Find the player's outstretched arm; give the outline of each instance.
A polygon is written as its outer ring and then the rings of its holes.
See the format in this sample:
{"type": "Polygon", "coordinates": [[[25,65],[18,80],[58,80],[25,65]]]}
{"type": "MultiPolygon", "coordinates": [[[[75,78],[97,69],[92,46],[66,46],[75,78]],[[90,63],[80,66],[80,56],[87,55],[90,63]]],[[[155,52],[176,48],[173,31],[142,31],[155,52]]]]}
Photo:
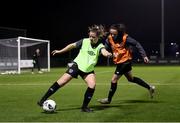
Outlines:
{"type": "Polygon", "coordinates": [[[112,57],[112,53],[109,52],[104,48],[101,49],[101,54],[106,57],[112,57]]]}
{"type": "Polygon", "coordinates": [[[76,48],[76,44],[74,43],[72,43],[68,45],[67,46],[60,50],[55,50],[51,52],[52,55],[64,53],[73,49],[76,48]]]}
{"type": "Polygon", "coordinates": [[[147,56],[143,58],[145,63],[149,63],[149,58],[147,56]]]}

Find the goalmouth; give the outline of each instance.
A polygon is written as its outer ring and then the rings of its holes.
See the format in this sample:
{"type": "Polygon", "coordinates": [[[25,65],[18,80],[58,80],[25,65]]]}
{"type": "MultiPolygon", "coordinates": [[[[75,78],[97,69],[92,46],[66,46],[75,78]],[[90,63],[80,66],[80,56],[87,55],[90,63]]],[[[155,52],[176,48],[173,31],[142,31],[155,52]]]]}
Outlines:
{"type": "Polygon", "coordinates": [[[37,39],[24,37],[16,37],[18,38],[0,39],[0,73],[2,74],[17,73],[19,74],[25,71],[31,72],[31,70],[33,66],[33,56],[35,52],[36,49],[40,49],[40,54],[39,59],[40,67],[42,71],[50,71],[50,41],[48,40],[37,39]]]}

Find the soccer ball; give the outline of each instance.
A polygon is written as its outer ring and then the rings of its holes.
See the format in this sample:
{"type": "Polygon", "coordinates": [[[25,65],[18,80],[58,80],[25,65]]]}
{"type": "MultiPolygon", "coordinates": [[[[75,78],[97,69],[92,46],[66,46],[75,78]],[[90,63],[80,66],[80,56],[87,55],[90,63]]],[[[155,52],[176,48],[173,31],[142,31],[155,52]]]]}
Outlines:
{"type": "Polygon", "coordinates": [[[54,112],[56,108],[56,102],[54,100],[48,99],[50,100],[46,100],[43,104],[43,107],[42,107],[44,111],[49,112],[54,112]]]}

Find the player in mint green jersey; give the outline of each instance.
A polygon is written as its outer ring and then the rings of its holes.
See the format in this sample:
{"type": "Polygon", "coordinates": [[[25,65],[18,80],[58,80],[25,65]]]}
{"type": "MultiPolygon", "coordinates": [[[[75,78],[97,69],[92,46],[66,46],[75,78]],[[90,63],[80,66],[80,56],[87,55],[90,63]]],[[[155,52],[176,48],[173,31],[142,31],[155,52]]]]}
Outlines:
{"type": "Polygon", "coordinates": [[[87,38],[81,39],[81,40],[74,43],[72,43],[68,45],[64,48],[60,50],[56,50],[52,51],[52,55],[59,54],[69,51],[75,48],[80,49],[80,50],[77,56],[73,61],[73,62],[68,64],[68,69],[65,74],[61,76],[48,90],[38,103],[38,105],[42,106],[44,101],[46,100],[60,88],[62,87],[69,82],[72,78],[77,78],[79,74],[88,86],[86,91],[84,95],[84,98],[83,103],[81,109],[82,112],[92,112],[92,109],[89,108],[88,105],[93,95],[95,90],[96,80],[94,70],[94,68],[98,60],[99,55],[101,54],[106,57],[110,57],[113,55],[107,51],[104,46],[101,42],[101,40],[105,33],[104,31],[104,27],[102,26],[95,25],[91,27],[89,27],[89,38],[87,38]]]}

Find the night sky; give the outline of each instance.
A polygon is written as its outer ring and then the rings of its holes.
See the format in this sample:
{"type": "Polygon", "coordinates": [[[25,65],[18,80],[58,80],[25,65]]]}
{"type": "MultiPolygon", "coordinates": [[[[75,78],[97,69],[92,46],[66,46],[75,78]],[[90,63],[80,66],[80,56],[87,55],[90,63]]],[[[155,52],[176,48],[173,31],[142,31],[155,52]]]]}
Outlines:
{"type": "MultiPolygon", "coordinates": [[[[27,37],[34,38],[42,39],[46,39],[51,41],[51,50],[61,48],[71,42],[74,42],[84,37],[87,37],[87,32],[88,26],[95,24],[102,24],[108,26],[114,23],[122,22],[126,24],[128,31],[129,35],[139,41],[145,48],[147,51],[151,47],[155,47],[159,48],[159,44],[161,41],[161,0],[28,0],[21,1],[15,0],[6,0],[5,2],[1,1],[0,13],[1,17],[0,22],[0,27],[7,27],[23,29],[27,29],[27,37]]],[[[166,43],[173,42],[180,43],[180,0],[165,0],[165,39],[166,43]]]]}

